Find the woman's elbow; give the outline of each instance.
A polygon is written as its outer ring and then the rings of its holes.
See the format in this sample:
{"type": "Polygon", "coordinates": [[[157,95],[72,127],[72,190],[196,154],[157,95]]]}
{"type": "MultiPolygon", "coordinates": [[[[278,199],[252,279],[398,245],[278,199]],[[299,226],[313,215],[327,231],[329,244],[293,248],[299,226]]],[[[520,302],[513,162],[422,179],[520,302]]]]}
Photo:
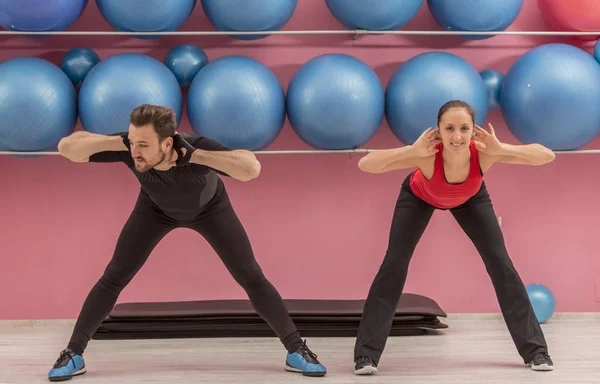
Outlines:
{"type": "Polygon", "coordinates": [[[59,141],[59,143],[57,147],[59,153],[64,157],[72,161],[77,161],[74,157],[72,143],[69,137],[65,137],[59,141]]]}
{"type": "Polygon", "coordinates": [[[378,169],[373,168],[373,164],[370,160],[367,155],[359,160],[358,165],[358,167],[361,171],[369,173],[381,173],[382,171],[378,169]]]}
{"type": "Polygon", "coordinates": [[[368,155],[361,158],[358,163],[358,168],[363,171],[366,172],[370,172],[370,169],[368,161],[368,155]]]}
{"type": "Polygon", "coordinates": [[[553,150],[544,147],[544,155],[542,160],[539,165],[543,165],[551,162],[554,161],[554,160],[556,156],[553,150]]]}

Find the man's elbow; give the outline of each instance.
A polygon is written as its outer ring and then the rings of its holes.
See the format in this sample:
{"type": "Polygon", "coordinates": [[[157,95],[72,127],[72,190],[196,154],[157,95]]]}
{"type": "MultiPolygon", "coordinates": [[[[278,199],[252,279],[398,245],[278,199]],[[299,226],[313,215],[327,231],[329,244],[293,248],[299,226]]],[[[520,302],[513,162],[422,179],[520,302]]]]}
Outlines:
{"type": "Polygon", "coordinates": [[[248,167],[246,174],[244,176],[244,180],[242,181],[249,181],[255,179],[260,175],[261,169],[261,165],[259,161],[257,160],[253,160],[248,167]]]}
{"type": "Polygon", "coordinates": [[[64,157],[69,160],[73,162],[86,162],[88,158],[82,157],[77,155],[73,150],[72,142],[70,137],[65,137],[59,141],[57,148],[59,153],[64,157]]]}
{"type": "Polygon", "coordinates": [[[66,156],[67,152],[68,153],[70,145],[69,144],[69,139],[66,137],[65,137],[61,139],[58,144],[58,150],[61,155],[66,156]]]}
{"type": "Polygon", "coordinates": [[[252,180],[256,178],[260,175],[261,169],[261,163],[254,159],[245,163],[245,167],[239,168],[237,172],[228,175],[239,181],[245,182],[252,180]]]}

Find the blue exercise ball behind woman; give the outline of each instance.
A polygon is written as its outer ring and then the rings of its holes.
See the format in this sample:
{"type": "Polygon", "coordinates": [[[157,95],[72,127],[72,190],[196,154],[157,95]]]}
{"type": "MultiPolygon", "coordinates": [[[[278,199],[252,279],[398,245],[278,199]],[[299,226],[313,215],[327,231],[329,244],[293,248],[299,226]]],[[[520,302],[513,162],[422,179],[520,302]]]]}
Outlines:
{"type": "Polygon", "coordinates": [[[173,73],[161,62],[151,57],[135,53],[123,53],[108,57],[93,67],[82,84],[79,95],[79,104],[80,118],[85,131],[102,134],[111,134],[127,130],[131,111],[136,107],[142,104],[151,104],[172,107],[180,123],[183,106],[181,89],[173,73]]]}
{"type": "Polygon", "coordinates": [[[508,128],[519,141],[525,144],[538,143],[554,150],[576,150],[593,141],[600,132],[600,66],[593,56],[579,48],[568,44],[553,43],[539,46],[528,51],[515,61],[504,78],[501,94],[501,111],[508,128]]]}
{"type": "Polygon", "coordinates": [[[197,134],[216,140],[228,147],[238,149],[257,150],[265,148],[274,141],[280,132],[285,121],[285,94],[279,80],[271,70],[258,61],[248,57],[235,55],[222,57],[208,64],[196,75],[189,88],[187,104],[187,112],[191,126],[197,134]]]}
{"type": "Polygon", "coordinates": [[[556,300],[553,294],[547,286],[537,283],[536,283],[526,285],[526,289],[536,317],[540,324],[544,324],[553,316],[556,306],[556,300]]]}
{"type": "Polygon", "coordinates": [[[396,137],[404,144],[412,144],[429,127],[435,128],[437,124],[437,115],[439,108],[449,100],[463,100],[472,106],[476,113],[475,123],[482,126],[488,114],[488,91],[481,76],[470,63],[458,56],[450,53],[444,52],[431,51],[414,56],[402,64],[392,76],[386,89],[386,118],[389,126],[396,137]]]}
{"type": "Polygon", "coordinates": [[[77,102],[75,89],[71,81],[65,73],[55,65],[43,59],[32,57],[18,57],[6,61],[0,64],[0,115],[2,119],[0,126],[0,148],[13,151],[38,151],[55,148],[60,140],[74,131],[77,121],[77,102]]]}
{"type": "Polygon", "coordinates": [[[481,72],[480,73],[488,92],[488,100],[487,102],[488,106],[488,110],[495,110],[500,108],[501,89],[504,78],[504,75],[499,71],[492,69],[488,69],[481,72]]]}

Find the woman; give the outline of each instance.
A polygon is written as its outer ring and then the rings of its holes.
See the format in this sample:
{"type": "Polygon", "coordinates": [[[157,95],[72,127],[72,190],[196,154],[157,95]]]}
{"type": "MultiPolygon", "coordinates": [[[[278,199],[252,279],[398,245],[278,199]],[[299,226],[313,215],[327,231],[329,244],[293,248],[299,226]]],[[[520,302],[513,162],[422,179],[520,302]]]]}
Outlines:
{"type": "Polygon", "coordinates": [[[359,161],[359,168],[365,172],[378,173],[414,167],[418,168],[404,180],[395,208],[386,255],[369,291],[355,345],[355,375],[374,374],[389,334],[396,307],[404,286],[410,259],[435,209],[449,210],[474,244],[483,260],[495,290],[505,322],[520,355],[533,370],[552,370],[553,366],[542,330],[536,318],[523,283],[509,258],[495,213],[482,176],[495,162],[515,164],[541,165],[553,161],[555,154],[540,144],[510,145],[502,143],[496,138],[493,127],[489,124],[489,132],[475,125],[475,113],[472,107],[463,101],[454,100],[446,103],[439,110],[437,128],[427,129],[414,144],[395,149],[373,151],[359,161]]]}

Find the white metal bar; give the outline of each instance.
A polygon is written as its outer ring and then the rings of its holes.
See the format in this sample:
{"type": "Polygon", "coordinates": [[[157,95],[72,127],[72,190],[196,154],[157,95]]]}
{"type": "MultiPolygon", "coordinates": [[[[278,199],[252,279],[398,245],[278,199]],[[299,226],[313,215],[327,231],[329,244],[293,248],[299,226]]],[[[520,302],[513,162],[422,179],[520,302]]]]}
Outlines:
{"type": "MultiPolygon", "coordinates": [[[[254,154],[265,155],[275,155],[298,154],[330,154],[353,153],[358,153],[363,154],[372,152],[379,149],[350,149],[348,150],[275,150],[253,151],[254,154]]],[[[56,151],[40,151],[36,152],[10,151],[0,151],[0,155],[60,155],[60,153],[56,151]]],[[[578,150],[554,151],[554,153],[558,155],[563,154],[600,154],[600,149],[592,149],[588,150],[578,150]]]]}
{"type": "Polygon", "coordinates": [[[325,34],[382,35],[386,34],[401,35],[526,35],[549,36],[589,36],[600,35],[600,31],[588,31],[584,32],[574,31],[452,31],[448,30],[440,31],[418,30],[387,30],[383,31],[375,30],[287,30],[265,31],[172,31],[168,32],[164,31],[143,32],[123,31],[0,31],[0,35],[100,35],[104,36],[117,35],[123,35],[127,36],[136,35],[155,35],[206,36],[235,35],[292,35],[325,34]]]}

